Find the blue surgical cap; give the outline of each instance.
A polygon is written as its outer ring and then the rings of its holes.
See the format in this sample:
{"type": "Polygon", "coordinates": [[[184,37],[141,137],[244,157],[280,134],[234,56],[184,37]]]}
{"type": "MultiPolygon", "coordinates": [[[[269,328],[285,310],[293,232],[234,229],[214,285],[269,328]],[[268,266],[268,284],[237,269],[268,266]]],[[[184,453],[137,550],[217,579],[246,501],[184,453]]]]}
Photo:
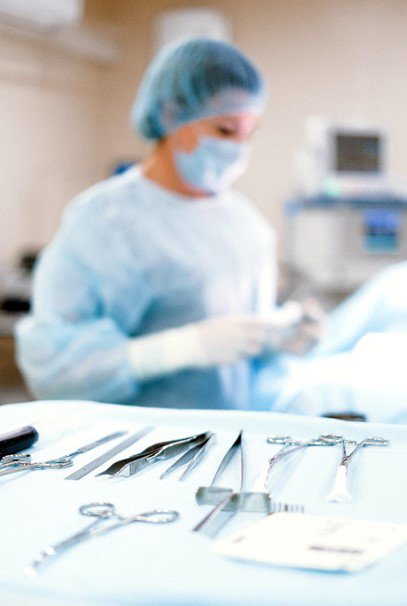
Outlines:
{"type": "Polygon", "coordinates": [[[159,140],[185,123],[216,115],[222,115],[253,110],[260,112],[263,108],[265,93],[263,80],[256,68],[239,50],[232,45],[210,39],[198,38],[181,43],[168,45],[162,49],[149,66],[140,86],[132,111],[132,125],[146,139],[159,140]]]}

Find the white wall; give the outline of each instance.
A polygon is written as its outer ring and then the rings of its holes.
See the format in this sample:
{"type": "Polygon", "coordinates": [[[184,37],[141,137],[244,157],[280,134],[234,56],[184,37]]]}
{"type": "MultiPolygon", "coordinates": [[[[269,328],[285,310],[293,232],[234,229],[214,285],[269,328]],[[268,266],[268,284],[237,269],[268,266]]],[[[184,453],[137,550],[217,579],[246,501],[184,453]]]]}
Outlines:
{"type": "Polygon", "coordinates": [[[100,145],[105,112],[104,103],[105,70],[86,61],[60,54],[44,43],[12,35],[9,30],[0,30],[0,263],[2,267],[13,263],[20,252],[33,247],[38,247],[49,241],[58,226],[62,210],[72,196],[104,175],[100,145]]]}
{"type": "Polygon", "coordinates": [[[307,116],[319,112],[339,121],[357,115],[388,128],[390,136],[390,171],[395,174],[407,174],[407,77],[407,0],[231,0],[87,0],[87,17],[114,23],[120,30],[121,58],[110,70],[48,51],[43,47],[10,39],[0,34],[0,264],[10,261],[22,247],[46,243],[56,228],[61,210],[73,194],[107,174],[110,167],[121,158],[142,158],[148,147],[132,133],[129,124],[129,110],[140,78],[151,57],[154,15],[168,8],[192,6],[211,6],[221,10],[231,19],[235,42],[255,61],[266,76],[270,87],[269,106],[256,140],[251,167],[239,184],[276,227],[283,245],[283,204],[291,192],[293,155],[301,142],[303,122],[307,116]]]}

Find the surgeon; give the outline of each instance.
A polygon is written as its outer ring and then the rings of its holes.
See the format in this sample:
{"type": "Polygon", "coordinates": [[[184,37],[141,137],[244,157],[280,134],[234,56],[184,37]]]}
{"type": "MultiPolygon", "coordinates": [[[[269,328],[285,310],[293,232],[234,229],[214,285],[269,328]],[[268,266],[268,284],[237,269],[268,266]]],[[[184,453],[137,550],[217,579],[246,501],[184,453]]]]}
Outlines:
{"type": "Polygon", "coordinates": [[[18,362],[34,395],[43,399],[90,399],[104,402],[186,408],[250,408],[253,394],[253,376],[262,356],[272,357],[285,344],[273,327],[284,324],[287,315],[301,327],[301,312],[296,308],[285,309],[285,320],[275,311],[276,267],[274,236],[269,226],[244,197],[229,188],[247,167],[251,138],[258,125],[265,102],[265,85],[254,65],[232,45],[205,39],[197,39],[164,48],[151,64],[141,84],[132,115],[133,128],[154,144],[151,154],[141,166],[92,187],[77,197],[66,213],[58,234],[42,255],[35,274],[32,313],[17,326],[18,362]]]}

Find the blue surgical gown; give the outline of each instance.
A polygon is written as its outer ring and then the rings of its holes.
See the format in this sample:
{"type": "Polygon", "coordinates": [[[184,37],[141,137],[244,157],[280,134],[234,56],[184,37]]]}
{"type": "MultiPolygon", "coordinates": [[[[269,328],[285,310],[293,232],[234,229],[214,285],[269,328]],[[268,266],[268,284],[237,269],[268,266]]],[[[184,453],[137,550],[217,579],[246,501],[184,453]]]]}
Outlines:
{"type": "Polygon", "coordinates": [[[141,383],[129,361],[128,346],[130,339],[212,317],[238,313],[265,313],[273,307],[275,297],[276,265],[273,234],[267,223],[245,198],[236,192],[228,192],[215,197],[194,199],[171,193],[146,178],[134,167],[124,174],[101,183],[84,192],[68,208],[58,234],[42,255],[35,272],[32,313],[17,326],[18,361],[30,387],[37,397],[49,399],[88,399],[106,402],[155,406],[215,408],[249,408],[252,398],[254,364],[248,361],[204,369],[189,369],[141,383]]]}

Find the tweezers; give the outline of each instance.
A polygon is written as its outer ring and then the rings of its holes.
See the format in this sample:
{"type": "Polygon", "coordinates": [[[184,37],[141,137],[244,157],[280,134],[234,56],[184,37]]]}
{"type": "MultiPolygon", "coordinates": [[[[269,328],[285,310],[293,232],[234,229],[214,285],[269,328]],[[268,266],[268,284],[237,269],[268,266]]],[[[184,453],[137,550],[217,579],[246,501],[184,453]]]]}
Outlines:
{"type": "MultiPolygon", "coordinates": [[[[242,493],[245,477],[245,469],[242,437],[243,433],[241,429],[237,437],[224,456],[217,470],[209,487],[199,487],[196,493],[196,499],[199,504],[204,503],[208,503],[215,504],[215,508],[210,511],[193,529],[195,531],[203,531],[204,527],[206,532],[213,536],[219,528],[219,521],[226,523],[218,519],[220,514],[227,511],[233,515],[239,510],[243,510],[241,494],[251,494],[249,493],[242,493]],[[240,453],[240,483],[239,492],[235,493],[232,489],[216,487],[215,484],[223,473],[234,456],[239,451],[240,453]]],[[[262,506],[270,509],[270,502],[262,506]]]]}
{"type": "Polygon", "coordinates": [[[174,440],[165,441],[151,445],[141,452],[121,460],[117,461],[105,470],[97,475],[99,476],[106,475],[113,476],[118,475],[128,477],[136,474],[146,467],[157,461],[165,460],[173,457],[182,452],[191,444],[196,444],[201,442],[211,435],[210,431],[191,436],[174,440]]]}
{"type": "Polygon", "coordinates": [[[211,483],[212,488],[224,472],[232,459],[239,450],[240,453],[240,485],[239,492],[243,489],[244,482],[245,470],[244,456],[242,442],[243,430],[241,430],[229,449],[221,461],[211,483]]]}
{"type": "Polygon", "coordinates": [[[212,495],[217,495],[216,503],[219,502],[220,495],[228,496],[233,490],[226,488],[222,488],[215,486],[219,479],[226,469],[232,459],[239,450],[240,454],[240,483],[239,492],[243,490],[245,471],[245,465],[242,441],[243,431],[242,429],[235,440],[225,454],[220,463],[210,485],[210,486],[199,487],[196,493],[196,498],[199,504],[208,503],[213,504],[212,495]]]}
{"type": "Polygon", "coordinates": [[[210,445],[214,444],[215,437],[215,433],[208,432],[207,434],[203,434],[204,438],[196,444],[185,453],[174,463],[160,475],[160,479],[162,479],[169,475],[185,464],[189,463],[179,478],[179,480],[184,480],[187,476],[196,466],[204,456],[210,445]]]}

